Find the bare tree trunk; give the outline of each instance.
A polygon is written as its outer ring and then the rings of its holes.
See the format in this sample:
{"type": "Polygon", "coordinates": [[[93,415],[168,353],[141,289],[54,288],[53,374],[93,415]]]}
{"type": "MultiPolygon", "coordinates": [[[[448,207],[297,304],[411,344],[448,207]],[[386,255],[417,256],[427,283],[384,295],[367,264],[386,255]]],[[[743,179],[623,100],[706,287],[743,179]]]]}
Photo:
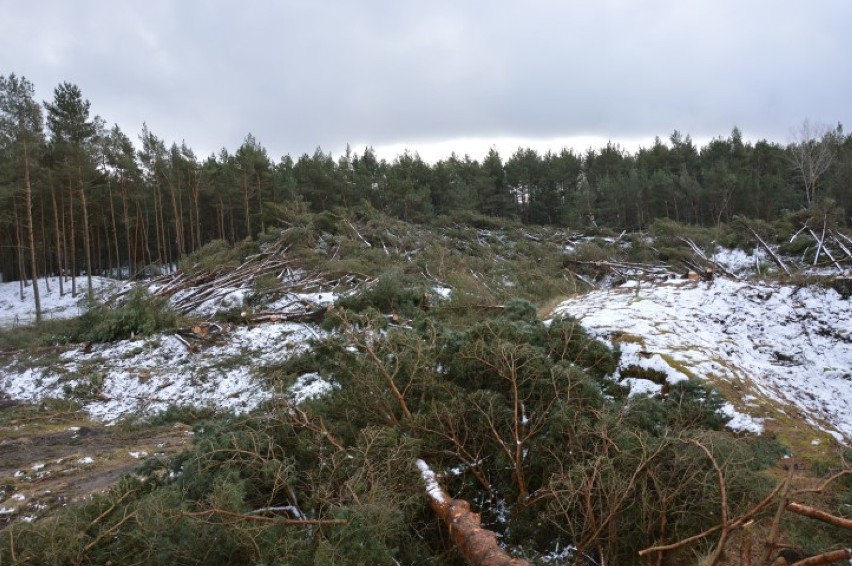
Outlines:
{"type": "Polygon", "coordinates": [[[261,182],[260,175],[255,171],[257,193],[258,209],[261,226],[261,233],[265,232],[265,225],[263,217],[262,200],[261,182]]]}
{"type": "Polygon", "coordinates": [[[200,190],[199,181],[196,177],[194,181],[194,195],[193,193],[195,212],[195,229],[196,249],[202,247],[201,232],[201,220],[199,204],[199,196],[200,190]]]}
{"type": "Polygon", "coordinates": [[[42,266],[41,273],[43,273],[46,292],[50,294],[51,290],[49,280],[49,275],[52,271],[50,266],[51,261],[50,252],[48,244],[48,232],[45,219],[45,204],[43,196],[38,199],[39,203],[40,229],[40,233],[42,245],[41,248],[42,252],[41,256],[42,266]]]}
{"type": "Polygon", "coordinates": [[[62,244],[64,236],[64,214],[63,217],[63,230],[60,230],[59,213],[56,200],[55,189],[52,178],[52,174],[48,172],[49,177],[50,189],[53,211],[56,246],[57,266],[59,274],[59,284],[60,296],[64,296],[64,260],[65,250],[62,244]]]}
{"type": "Polygon", "coordinates": [[[220,239],[227,241],[226,233],[225,229],[224,212],[224,205],[222,201],[221,196],[219,196],[219,204],[218,208],[219,216],[219,229],[220,239]]]}
{"type": "Polygon", "coordinates": [[[139,202],[135,201],[136,209],[137,227],[136,242],[140,241],[140,236],[139,231],[141,231],[142,253],[142,263],[150,264],[153,262],[152,255],[150,251],[150,224],[149,213],[147,208],[144,215],[143,214],[139,202]]]}
{"type": "Polygon", "coordinates": [[[164,262],[164,254],[162,250],[161,230],[162,218],[162,211],[159,187],[158,183],[155,181],[154,200],[155,230],[156,240],[156,249],[158,260],[161,264],[164,262]]]}
{"type": "Polygon", "coordinates": [[[78,162],[78,178],[81,201],[81,205],[83,214],[83,226],[84,246],[87,274],[87,298],[90,302],[93,298],[92,277],[91,245],[89,227],[89,222],[85,188],[83,181],[81,167],[78,162]]]}
{"type": "Polygon", "coordinates": [[[189,198],[189,204],[187,208],[189,225],[188,228],[188,236],[189,242],[185,253],[190,253],[199,247],[196,243],[195,232],[196,234],[196,224],[201,221],[199,220],[195,213],[194,198],[194,192],[191,184],[189,191],[190,191],[189,198]]]}
{"type": "Polygon", "coordinates": [[[177,190],[170,176],[167,180],[174,217],[174,226],[176,235],[177,257],[184,253],[184,247],[182,221],[180,208],[178,204],[177,190]]]}
{"type": "Polygon", "coordinates": [[[76,280],[77,271],[76,256],[76,240],[74,220],[74,206],[73,183],[69,175],[69,206],[70,240],[71,264],[72,297],[77,297],[76,280]]]}
{"type": "Polygon", "coordinates": [[[111,183],[109,176],[107,176],[109,204],[110,213],[113,236],[114,249],[119,278],[120,278],[121,269],[121,265],[119,243],[119,239],[117,231],[117,225],[111,183]]]}
{"type": "Polygon", "coordinates": [[[32,212],[32,191],[30,171],[28,147],[25,139],[23,145],[25,177],[25,205],[26,209],[28,240],[29,238],[31,273],[33,284],[33,292],[36,320],[37,324],[41,322],[41,303],[40,294],[37,282],[38,278],[37,273],[37,266],[36,253],[32,212]]]}
{"type": "Polygon", "coordinates": [[[26,280],[26,276],[23,252],[23,245],[22,241],[23,237],[17,201],[15,197],[12,196],[14,220],[14,231],[16,242],[16,256],[19,275],[19,297],[22,302],[25,298],[24,291],[26,280]]]}
{"type": "Polygon", "coordinates": [[[249,188],[246,171],[243,168],[242,175],[243,179],[242,179],[244,202],[245,215],[246,227],[246,235],[251,236],[252,234],[250,217],[249,196],[249,188]]]}
{"type": "Polygon", "coordinates": [[[132,276],[135,270],[136,260],[131,243],[130,232],[130,227],[127,192],[126,183],[126,179],[122,176],[120,183],[120,187],[122,199],[122,208],[124,224],[125,238],[127,250],[128,272],[128,279],[132,276]]]}

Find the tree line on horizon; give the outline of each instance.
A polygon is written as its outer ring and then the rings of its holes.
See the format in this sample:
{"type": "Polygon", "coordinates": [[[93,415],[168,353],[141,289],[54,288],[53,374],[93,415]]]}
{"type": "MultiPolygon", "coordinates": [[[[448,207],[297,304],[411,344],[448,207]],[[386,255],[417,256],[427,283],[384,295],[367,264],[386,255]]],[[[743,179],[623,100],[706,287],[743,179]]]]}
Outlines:
{"type": "MultiPolygon", "coordinates": [[[[701,147],[678,131],[632,154],[614,143],[580,153],[568,149],[544,154],[522,147],[506,159],[493,148],[481,161],[456,155],[429,165],[415,153],[406,152],[389,162],[378,158],[369,146],[360,154],[349,150],[337,158],[319,148],[313,153],[274,161],[250,133],[239,148],[200,158],[184,143],[167,143],[144,126],[136,144],[120,128],[91,113],[91,105],[76,85],[64,81],[55,88],[53,101],[37,102],[32,82],[12,74],[0,77],[0,274],[5,281],[33,279],[50,274],[108,274],[130,278],[146,265],[169,264],[215,239],[236,242],[257,236],[276,225],[277,211],[297,200],[313,212],[367,206],[406,221],[426,223],[439,216],[475,214],[530,224],[562,226],[577,229],[605,227],[620,230],[643,230],[661,217],[688,224],[717,225],[738,215],[770,221],[828,198],[841,205],[852,202],[852,138],[840,127],[813,126],[805,122],[794,142],[786,146],[764,140],[748,143],[737,128],[701,147]]],[[[76,281],[71,278],[71,292],[77,294],[76,281]]]]}

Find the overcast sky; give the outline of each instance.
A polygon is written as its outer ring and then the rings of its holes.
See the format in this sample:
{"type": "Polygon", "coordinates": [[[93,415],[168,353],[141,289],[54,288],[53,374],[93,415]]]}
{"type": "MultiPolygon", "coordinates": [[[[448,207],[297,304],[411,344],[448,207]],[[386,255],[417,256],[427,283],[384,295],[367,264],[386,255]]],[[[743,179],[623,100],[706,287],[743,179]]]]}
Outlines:
{"type": "Polygon", "coordinates": [[[380,1],[330,0],[276,1],[152,0],[138,1],[0,0],[0,74],[17,73],[34,82],[40,100],[52,100],[54,87],[62,81],[76,83],[92,104],[92,110],[136,139],[144,120],[155,134],[169,142],[185,140],[201,158],[224,146],[234,151],[250,131],[274,157],[312,153],[318,145],[338,156],[348,143],[359,153],[369,144],[389,159],[406,147],[431,160],[454,151],[479,159],[494,144],[506,157],[520,145],[557,150],[566,145],[581,150],[610,139],[631,150],[678,129],[700,142],[728,134],[736,124],[748,138],[787,142],[801,121],[852,124],[852,2],[846,0],[673,0],[380,1]]]}

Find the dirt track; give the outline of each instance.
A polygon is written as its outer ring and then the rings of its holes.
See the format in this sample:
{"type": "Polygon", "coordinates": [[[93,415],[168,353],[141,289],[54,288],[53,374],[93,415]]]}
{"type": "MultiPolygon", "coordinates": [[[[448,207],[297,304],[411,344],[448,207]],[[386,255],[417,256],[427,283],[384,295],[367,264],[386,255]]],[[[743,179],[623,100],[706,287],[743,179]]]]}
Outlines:
{"type": "Polygon", "coordinates": [[[56,413],[30,406],[14,404],[0,399],[0,529],[14,520],[32,520],[43,516],[56,508],[81,502],[115,484],[123,475],[131,473],[148,457],[164,458],[179,452],[191,442],[192,433],[186,425],[170,425],[146,428],[105,427],[89,421],[81,413],[56,413]]]}

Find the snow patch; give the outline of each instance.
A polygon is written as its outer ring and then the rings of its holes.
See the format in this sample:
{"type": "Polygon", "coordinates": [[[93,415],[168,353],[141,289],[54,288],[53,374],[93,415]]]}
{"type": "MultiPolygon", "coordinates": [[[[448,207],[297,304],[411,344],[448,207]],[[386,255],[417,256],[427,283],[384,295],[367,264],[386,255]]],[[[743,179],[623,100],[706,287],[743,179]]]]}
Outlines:
{"type": "Polygon", "coordinates": [[[291,398],[297,405],[307,400],[322,396],[331,391],[336,386],[332,383],[325,380],[317,373],[307,373],[298,377],[294,383],[288,390],[291,398]]]}
{"type": "Polygon", "coordinates": [[[445,503],[446,499],[443,490],[438,483],[436,475],[430,468],[426,462],[421,459],[417,459],[416,464],[426,485],[427,492],[430,497],[439,503],[445,503]]]}
{"type": "Polygon", "coordinates": [[[0,389],[13,399],[28,402],[38,402],[45,398],[73,396],[75,391],[91,391],[90,395],[83,395],[84,410],[94,419],[109,424],[131,415],[148,416],[161,412],[170,406],[210,407],[242,413],[252,410],[272,396],[273,390],[255,376],[262,367],[279,363],[308,348],[311,339],[322,335],[322,331],[308,325],[293,323],[270,323],[261,325],[235,327],[218,342],[192,354],[174,335],[160,335],[141,340],[126,340],[108,344],[96,344],[87,353],[74,346],[60,354],[57,361],[45,366],[26,367],[13,357],[0,361],[7,364],[0,373],[0,389]],[[93,382],[91,376],[79,371],[81,365],[97,367],[98,380],[93,382]]]}
{"type": "MultiPolygon", "coordinates": [[[[63,280],[65,294],[60,294],[58,276],[38,279],[39,293],[43,319],[65,319],[79,316],[86,311],[87,281],[86,276],[77,276],[77,296],[71,296],[71,281],[69,277],[63,280]]],[[[19,281],[0,283],[0,328],[22,324],[32,324],[35,320],[34,296],[32,285],[25,286],[21,298],[19,281]]],[[[110,297],[124,286],[125,282],[102,277],[92,276],[93,295],[95,299],[103,301],[110,297]]]]}
{"type": "MultiPolygon", "coordinates": [[[[840,442],[852,444],[852,327],[852,305],[835,291],[815,286],[801,287],[771,283],[754,283],[717,278],[711,282],[669,281],[593,292],[567,300],[555,309],[554,316],[573,315],[596,337],[610,341],[625,332],[641,338],[642,345],[621,342],[624,357],[622,368],[631,363],[665,372],[668,380],[683,374],[665,363],[662,355],[699,377],[727,380],[748,394],[746,402],[726,410],[734,417],[730,426],[757,430],[761,419],[746,418],[749,411],[758,411],[760,399],[796,407],[809,424],[823,429],[840,442]]],[[[649,388],[648,384],[632,381],[630,385],[649,388]]],[[[731,268],[738,265],[731,259],[731,268]]]]}

